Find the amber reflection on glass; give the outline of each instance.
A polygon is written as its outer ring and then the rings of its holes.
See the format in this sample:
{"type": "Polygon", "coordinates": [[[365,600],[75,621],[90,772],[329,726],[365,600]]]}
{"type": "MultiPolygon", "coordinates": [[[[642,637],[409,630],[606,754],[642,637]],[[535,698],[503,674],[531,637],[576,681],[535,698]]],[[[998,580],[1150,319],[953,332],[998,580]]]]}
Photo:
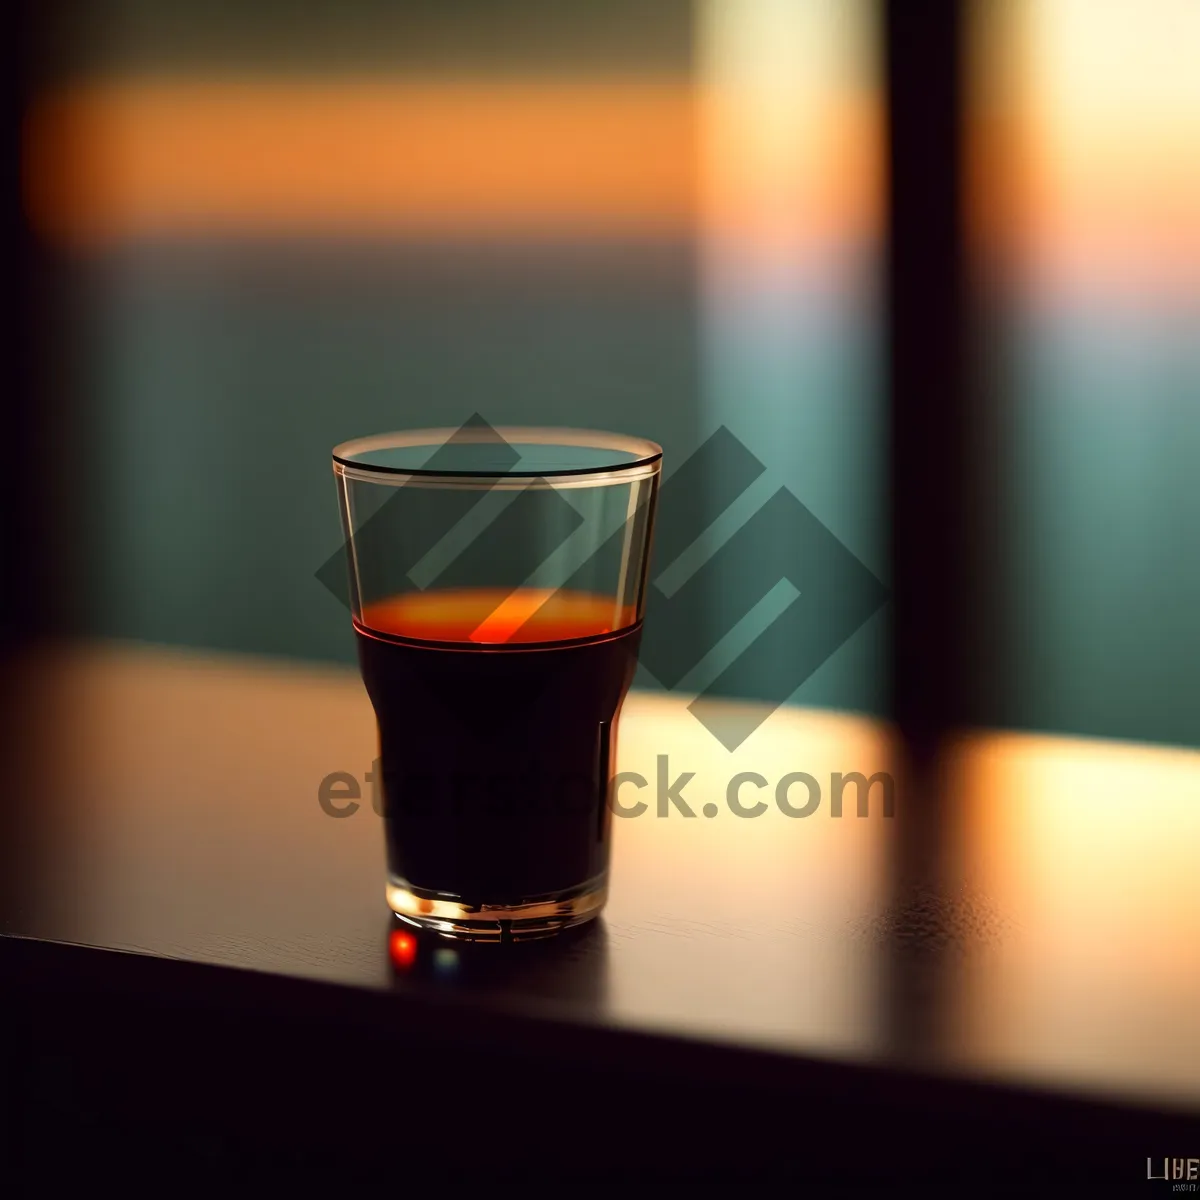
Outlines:
{"type": "Polygon", "coordinates": [[[503,644],[511,642],[555,642],[598,636],[636,624],[636,610],[631,606],[620,606],[612,597],[559,590],[524,588],[513,590],[475,588],[443,591],[412,592],[364,605],[361,623],[366,629],[406,638],[439,642],[468,642],[484,644],[503,644]]]}
{"type": "Polygon", "coordinates": [[[962,841],[957,854],[966,878],[991,900],[1004,919],[992,938],[982,937],[969,961],[962,1000],[963,1044],[971,1064],[1087,1085],[1176,1092],[1196,1102],[1200,1088],[1200,753],[1117,743],[998,733],[964,740],[953,754],[948,785],[963,805],[962,841]]]}

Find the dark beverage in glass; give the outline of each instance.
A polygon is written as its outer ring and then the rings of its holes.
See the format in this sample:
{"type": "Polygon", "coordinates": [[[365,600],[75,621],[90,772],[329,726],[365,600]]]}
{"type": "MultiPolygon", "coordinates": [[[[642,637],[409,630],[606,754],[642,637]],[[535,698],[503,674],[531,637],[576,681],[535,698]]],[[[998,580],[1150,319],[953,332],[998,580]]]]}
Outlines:
{"type": "Polygon", "coordinates": [[[483,433],[432,431],[386,438],[387,451],[413,438],[435,464],[423,475],[406,463],[400,481],[350,480],[391,492],[357,506],[343,471],[369,472],[371,455],[349,445],[335,452],[349,540],[354,627],[363,679],[376,713],[388,866],[387,901],[398,917],[448,935],[488,941],[544,936],[599,915],[607,894],[611,825],[611,788],[621,707],[635,671],[659,457],[654,445],[617,436],[483,428],[483,433]],[[497,512],[432,572],[414,561],[429,558],[433,534],[464,519],[465,497],[491,496],[497,512]],[[506,472],[479,463],[480,444],[494,452],[525,451],[506,472]],[[447,472],[464,444],[474,472],[465,477],[447,472]],[[515,473],[532,456],[537,475],[515,473]],[[495,503],[497,486],[514,493],[495,503]],[[575,447],[563,437],[592,439],[575,447]],[[560,549],[574,537],[574,554],[560,549]]]}

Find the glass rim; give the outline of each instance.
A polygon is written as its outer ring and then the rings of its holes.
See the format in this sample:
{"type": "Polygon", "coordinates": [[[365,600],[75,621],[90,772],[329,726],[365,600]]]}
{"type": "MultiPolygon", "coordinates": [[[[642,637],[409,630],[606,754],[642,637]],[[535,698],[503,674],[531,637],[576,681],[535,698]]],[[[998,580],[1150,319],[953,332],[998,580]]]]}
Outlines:
{"type": "Polygon", "coordinates": [[[482,426],[477,429],[448,427],[407,430],[352,439],[335,446],[332,453],[334,469],[337,474],[365,480],[394,481],[400,478],[455,481],[476,480],[546,480],[584,478],[636,478],[657,469],[663,454],[661,446],[647,438],[602,431],[540,426],[482,426]],[[516,469],[500,472],[494,470],[388,466],[361,462],[353,456],[376,450],[429,446],[433,452],[453,440],[467,444],[482,444],[498,438],[509,444],[576,446],[634,456],[626,461],[613,461],[578,467],[516,469]]]}

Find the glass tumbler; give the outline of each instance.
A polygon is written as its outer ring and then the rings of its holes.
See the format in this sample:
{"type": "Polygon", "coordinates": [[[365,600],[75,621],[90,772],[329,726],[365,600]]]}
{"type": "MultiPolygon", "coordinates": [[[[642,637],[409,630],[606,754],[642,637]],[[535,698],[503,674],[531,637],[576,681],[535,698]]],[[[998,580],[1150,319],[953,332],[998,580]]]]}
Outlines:
{"type": "Polygon", "coordinates": [[[661,460],[658,444],[617,434],[543,428],[494,428],[481,424],[371,436],[342,444],[332,452],[349,562],[351,608],[362,676],[378,721],[379,753],[372,782],[380,791],[387,850],[386,902],[399,919],[452,937],[498,942],[548,936],[598,916],[606,900],[610,854],[612,781],[620,710],[636,669],[661,460]]]}

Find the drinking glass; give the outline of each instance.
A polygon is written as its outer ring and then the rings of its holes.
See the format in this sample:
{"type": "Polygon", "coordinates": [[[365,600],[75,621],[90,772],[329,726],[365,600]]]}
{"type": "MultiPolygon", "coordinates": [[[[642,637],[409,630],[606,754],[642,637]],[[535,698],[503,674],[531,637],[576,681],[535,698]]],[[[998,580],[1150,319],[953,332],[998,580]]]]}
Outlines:
{"type": "Polygon", "coordinates": [[[387,847],[386,902],[401,920],[459,939],[505,941],[548,936],[598,916],[606,900],[610,859],[611,789],[621,708],[636,668],[662,451],[654,442],[618,434],[546,428],[495,428],[474,422],[460,429],[431,429],[381,435],[343,443],[332,452],[349,563],[350,602],[362,676],[378,720],[379,754],[370,782],[380,789],[387,847]]]}

